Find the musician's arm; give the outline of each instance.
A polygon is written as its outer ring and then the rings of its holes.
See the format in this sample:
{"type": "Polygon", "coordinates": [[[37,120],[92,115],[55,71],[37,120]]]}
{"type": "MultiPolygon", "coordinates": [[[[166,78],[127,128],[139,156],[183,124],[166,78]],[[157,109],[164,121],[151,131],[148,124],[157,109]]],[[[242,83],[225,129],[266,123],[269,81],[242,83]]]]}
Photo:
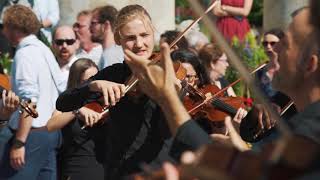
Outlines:
{"type": "Polygon", "coordinates": [[[115,64],[117,65],[110,66],[100,71],[95,75],[89,79],[86,83],[77,88],[69,89],[64,92],[60,94],[56,102],[56,106],[57,110],[64,112],[67,112],[81,108],[81,107],[90,102],[95,101],[101,97],[102,97],[102,93],[100,92],[95,92],[90,89],[90,84],[95,81],[98,80],[103,80],[110,81],[119,82],[119,74],[122,74],[121,70],[124,71],[123,65],[119,64],[115,64]]]}

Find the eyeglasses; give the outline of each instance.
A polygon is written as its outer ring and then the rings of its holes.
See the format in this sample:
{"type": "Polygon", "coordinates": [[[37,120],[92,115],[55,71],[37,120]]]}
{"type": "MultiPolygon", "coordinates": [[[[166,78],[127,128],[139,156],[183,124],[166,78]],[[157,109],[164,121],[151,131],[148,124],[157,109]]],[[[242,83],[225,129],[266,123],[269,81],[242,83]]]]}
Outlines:
{"type": "Polygon", "coordinates": [[[197,77],[197,75],[188,74],[185,76],[186,80],[187,78],[189,82],[195,80],[197,77]]]}
{"type": "Polygon", "coordinates": [[[73,28],[82,28],[86,26],[87,25],[82,25],[79,23],[74,23],[73,26],[73,28]]]}
{"type": "Polygon", "coordinates": [[[102,22],[96,21],[91,21],[90,25],[93,26],[97,25],[98,24],[102,24],[102,22]]]}
{"type": "Polygon", "coordinates": [[[57,39],[54,41],[56,45],[60,46],[64,44],[65,43],[70,46],[71,45],[72,45],[77,41],[74,39],[57,39]]]}
{"type": "Polygon", "coordinates": [[[274,41],[263,41],[262,44],[264,47],[267,47],[269,43],[272,47],[278,42],[274,41]]]}

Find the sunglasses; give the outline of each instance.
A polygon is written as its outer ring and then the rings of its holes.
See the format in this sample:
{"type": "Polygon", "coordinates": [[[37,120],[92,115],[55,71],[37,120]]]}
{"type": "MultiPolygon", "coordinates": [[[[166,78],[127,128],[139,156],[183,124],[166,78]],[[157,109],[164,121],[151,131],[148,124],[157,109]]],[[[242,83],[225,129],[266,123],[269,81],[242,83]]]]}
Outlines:
{"type": "Polygon", "coordinates": [[[64,44],[65,43],[68,45],[72,45],[77,41],[74,39],[57,39],[54,41],[56,45],[60,46],[64,44]]]}
{"type": "Polygon", "coordinates": [[[267,47],[269,43],[272,47],[278,42],[274,41],[263,41],[262,44],[264,47],[267,47]]]}

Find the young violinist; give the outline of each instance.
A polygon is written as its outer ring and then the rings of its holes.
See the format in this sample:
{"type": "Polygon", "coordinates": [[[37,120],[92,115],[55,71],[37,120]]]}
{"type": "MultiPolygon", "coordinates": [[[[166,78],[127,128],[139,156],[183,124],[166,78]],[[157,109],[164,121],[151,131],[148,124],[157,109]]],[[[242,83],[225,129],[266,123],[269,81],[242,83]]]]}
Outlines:
{"type": "MultiPolygon", "coordinates": [[[[137,97],[131,97],[125,94],[125,87],[124,83],[131,77],[132,73],[126,62],[119,64],[115,64],[100,71],[85,84],[79,87],[67,90],[59,96],[56,106],[59,111],[66,112],[76,110],[80,108],[89,102],[102,98],[103,104],[111,106],[109,119],[107,119],[108,128],[104,135],[107,137],[106,144],[105,163],[104,165],[106,178],[113,179],[118,179],[119,176],[123,176],[140,171],[142,164],[155,164],[171,158],[168,155],[169,139],[171,136],[166,122],[162,116],[160,109],[154,101],[145,96],[137,97]]],[[[114,27],[115,39],[116,43],[122,46],[123,50],[128,50],[132,52],[136,55],[143,58],[149,58],[152,54],[154,46],[154,28],[148,13],[141,5],[129,5],[120,10],[114,27]]]]}
{"type": "MultiPolygon", "coordinates": [[[[84,180],[92,178],[98,180],[102,180],[104,177],[101,154],[103,151],[103,132],[105,127],[104,125],[92,127],[95,122],[101,120],[102,116],[98,113],[86,107],[82,107],[78,111],[62,112],[56,110],[46,126],[49,132],[55,131],[62,128],[62,147],[59,156],[59,160],[60,178],[64,180],[69,178],[74,179],[84,180]],[[85,125],[89,127],[82,130],[81,129],[80,128],[85,125]]],[[[78,87],[98,72],[98,67],[92,60],[85,58],[80,58],[71,65],[67,86],[67,90],[78,87]]]]}

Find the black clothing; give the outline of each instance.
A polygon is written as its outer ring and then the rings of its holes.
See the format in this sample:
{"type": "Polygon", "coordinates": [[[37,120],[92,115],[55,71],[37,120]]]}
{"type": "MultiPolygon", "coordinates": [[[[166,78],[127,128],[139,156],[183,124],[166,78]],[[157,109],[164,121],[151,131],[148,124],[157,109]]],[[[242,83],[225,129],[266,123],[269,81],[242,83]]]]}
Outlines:
{"type": "Polygon", "coordinates": [[[320,144],[320,110],[319,112],[320,106],[320,101],[318,101],[314,103],[307,106],[303,111],[292,117],[288,123],[289,126],[292,130],[294,134],[300,135],[309,138],[314,141],[318,144],[320,144]]]}
{"type": "Polygon", "coordinates": [[[177,161],[181,158],[180,157],[183,152],[188,150],[193,151],[204,145],[212,143],[212,139],[210,137],[195,121],[191,119],[185,123],[180,127],[179,128],[175,137],[170,151],[170,155],[176,159],[177,161]]]}
{"type": "MultiPolygon", "coordinates": [[[[137,102],[126,95],[114,107],[110,108],[110,117],[107,121],[108,126],[107,130],[104,134],[106,137],[106,145],[105,170],[106,178],[113,179],[117,179],[121,176],[123,176],[140,171],[140,165],[145,163],[150,164],[157,162],[161,163],[165,160],[171,160],[167,153],[163,153],[171,145],[164,142],[171,137],[165,120],[159,107],[149,99],[145,97],[141,98],[141,102],[137,102]]],[[[57,109],[61,111],[70,111],[81,107],[85,104],[98,99],[102,93],[90,92],[88,85],[81,86],[82,87],[66,91],[59,96],[56,105],[57,109]]],[[[106,80],[120,83],[124,83],[130,75],[131,71],[126,64],[115,64],[100,71],[89,80],[106,80]]]]}
{"type": "Polygon", "coordinates": [[[102,153],[104,153],[104,139],[103,133],[105,126],[94,127],[81,130],[81,128],[84,124],[77,119],[74,119],[62,129],[63,143],[61,151],[59,155],[60,169],[61,175],[61,179],[68,179],[69,176],[72,179],[86,180],[91,178],[93,179],[102,180],[104,177],[103,167],[102,163],[103,159],[102,153]]]}

